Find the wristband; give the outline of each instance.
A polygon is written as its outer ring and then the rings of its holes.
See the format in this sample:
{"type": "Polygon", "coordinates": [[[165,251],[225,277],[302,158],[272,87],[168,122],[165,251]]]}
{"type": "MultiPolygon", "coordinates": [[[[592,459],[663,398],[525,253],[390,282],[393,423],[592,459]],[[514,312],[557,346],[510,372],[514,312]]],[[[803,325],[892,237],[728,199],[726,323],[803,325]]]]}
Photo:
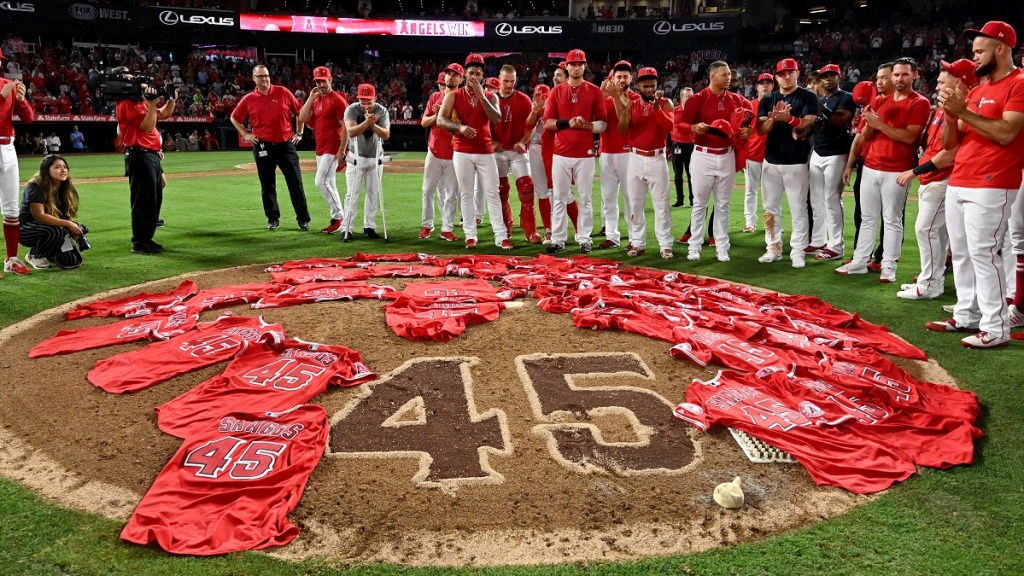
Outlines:
{"type": "Polygon", "coordinates": [[[800,126],[801,120],[795,116],[791,116],[787,123],[794,128],[796,128],[800,126]]]}
{"type": "Polygon", "coordinates": [[[933,163],[934,162],[930,160],[912,169],[912,173],[915,175],[919,175],[931,172],[936,170],[939,168],[933,163]]]}
{"type": "Polygon", "coordinates": [[[556,129],[561,130],[566,129],[570,127],[570,120],[566,119],[560,119],[556,121],[556,129]]]}

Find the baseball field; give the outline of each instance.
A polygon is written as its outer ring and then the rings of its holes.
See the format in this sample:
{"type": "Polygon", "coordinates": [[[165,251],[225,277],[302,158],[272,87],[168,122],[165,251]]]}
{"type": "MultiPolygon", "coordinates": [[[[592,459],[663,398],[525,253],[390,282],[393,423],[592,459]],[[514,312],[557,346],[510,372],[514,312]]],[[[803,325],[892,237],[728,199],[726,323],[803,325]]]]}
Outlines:
{"type": "MultiPolygon", "coordinates": [[[[716,479],[681,479],[688,492],[672,495],[688,504],[675,509],[670,498],[643,500],[661,521],[706,520],[715,534],[695,534],[691,553],[650,554],[620,550],[606,559],[571,550],[586,548],[585,538],[556,544],[568,552],[560,562],[538,547],[535,560],[523,556],[508,562],[473,557],[457,563],[443,550],[389,563],[373,559],[388,556],[356,553],[358,534],[336,543],[325,539],[300,551],[252,552],[206,558],[173,556],[156,548],[125,544],[119,538],[123,513],[104,514],[87,503],[70,502],[59,493],[110,473],[101,464],[130,469],[157,466],[173,453],[173,444],[149,429],[134,437],[127,429],[152,424],[144,418],[113,425],[112,458],[83,454],[83,465],[75,466],[73,454],[107,442],[79,434],[107,400],[84,379],[90,364],[72,354],[58,362],[31,364],[16,339],[31,327],[22,323],[63,304],[138,285],[170,287],[182,276],[209,282],[237,281],[258,275],[267,263],[313,257],[347,257],[359,252],[463,253],[462,244],[418,239],[421,177],[416,168],[421,154],[399,154],[385,170],[383,185],[389,242],[359,237],[347,244],[317,232],[329,219],[307,167],[313,153],[303,153],[305,186],[314,232],[300,232],[291,220],[287,194],[279,177],[282,228],[267,232],[251,155],[245,152],[171,153],[163,163],[169,180],[161,216],[168,223],[156,233],[166,252],[158,256],[131,254],[128,191],[121,158],[115,154],[67,157],[81,197],[80,221],[89,226],[92,249],[84,253],[85,266],[75,271],[48,270],[0,279],[0,345],[4,388],[45,388],[25,415],[17,401],[0,404],[0,430],[7,439],[19,418],[33,418],[32,432],[0,448],[0,574],[443,574],[456,573],[521,574],[1024,574],[1024,469],[1020,438],[1024,423],[1020,368],[1024,363],[1024,344],[993,351],[964,350],[956,336],[925,331],[923,323],[947,316],[940,307],[954,302],[952,277],[947,278],[945,295],[932,301],[903,301],[894,293],[917,272],[918,254],[912,231],[916,210],[913,189],[906,210],[907,233],[896,284],[880,284],[876,274],[842,277],[831,272],[839,263],[809,261],[805,269],[793,270],[786,261],[767,266],[756,262],[764,250],[763,233],[742,234],[742,174],[733,197],[731,262],[719,263],[707,248],[701,262],[686,262],[682,249],[668,262],[652,251],[630,263],[724,279],[786,293],[812,295],[888,328],[927,352],[961,387],[976,391],[982,406],[974,464],[945,470],[926,469],[875,498],[854,499],[814,518],[815,501],[834,503],[846,495],[813,488],[801,469],[780,474],[802,489],[783,498],[782,491],[758,493],[756,505],[724,512],[710,500],[716,479]],[[24,460],[49,454],[75,474],[74,481],[48,489],[29,479],[24,460]],[[154,452],[133,459],[130,442],[147,434],[154,452]],[[761,530],[755,515],[783,519],[791,508],[800,515],[761,530]],[[793,494],[811,502],[793,502],[793,494]]],[[[554,322],[526,317],[530,336],[514,343],[517,354],[560,352],[570,338],[574,346],[636,346],[643,357],[642,344],[567,337],[554,322]]],[[[333,318],[308,310],[287,322],[309,324],[312,335],[385,338],[366,326],[373,322],[371,310],[333,318]]],[[[390,516],[380,516],[382,532],[425,513],[418,506],[428,499],[386,503],[390,516]]],[[[467,542],[476,523],[501,524],[493,510],[468,508],[453,514],[452,527],[463,521],[467,542]]],[[[607,516],[614,517],[635,503],[610,489],[606,499],[607,516]]],[[[463,337],[480,340],[482,348],[514,346],[474,328],[463,337]]],[[[599,525],[605,501],[576,501],[599,525]]],[[[685,230],[690,208],[672,211],[676,237],[685,230]]],[[[39,157],[23,157],[20,163],[23,182],[37,170],[39,157]]],[[[480,253],[504,253],[489,242],[487,226],[481,230],[480,253]]],[[[301,510],[301,529],[315,533],[314,512],[301,510]]],[[[513,255],[542,254],[542,247],[518,243],[513,255]]],[[[532,510],[538,519],[572,515],[552,505],[552,511],[532,510]]],[[[663,392],[670,403],[681,401],[684,387],[680,384],[663,392]]],[[[852,245],[852,197],[846,197],[848,246],[852,245]]],[[[415,358],[423,353],[394,345],[393,356],[415,358]]],[[[627,261],[619,249],[592,255],[627,261]]],[[[524,498],[551,487],[520,486],[524,498]]],[[[142,493],[141,474],[125,484],[142,493]]],[[[308,501],[330,501],[324,494],[310,494],[308,501]]],[[[528,528],[524,519],[511,514],[518,528],[528,528]]],[[[385,482],[364,476],[366,487],[385,482]]],[[[573,486],[566,485],[567,501],[572,505],[573,486]]],[[[704,447],[721,445],[713,436],[704,447]]]]}

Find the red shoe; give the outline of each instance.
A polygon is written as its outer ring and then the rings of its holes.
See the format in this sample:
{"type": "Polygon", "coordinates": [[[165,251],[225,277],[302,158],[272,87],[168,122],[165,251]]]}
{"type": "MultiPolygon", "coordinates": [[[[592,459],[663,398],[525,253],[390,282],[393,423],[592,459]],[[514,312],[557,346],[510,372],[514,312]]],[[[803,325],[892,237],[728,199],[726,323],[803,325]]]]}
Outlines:
{"type": "Polygon", "coordinates": [[[691,233],[684,233],[677,241],[681,244],[687,244],[691,237],[691,233]]]}
{"type": "Polygon", "coordinates": [[[511,250],[515,247],[511,240],[505,239],[498,243],[498,247],[504,250],[511,250]]]}
{"type": "Polygon", "coordinates": [[[872,272],[881,272],[882,268],[881,263],[873,261],[868,261],[867,266],[868,270],[872,272]]]}
{"type": "Polygon", "coordinates": [[[532,244],[542,244],[543,240],[539,233],[533,232],[535,233],[530,234],[528,238],[528,242],[532,244]]]}
{"type": "Polygon", "coordinates": [[[813,254],[818,252],[822,250],[826,246],[819,246],[817,247],[809,245],[808,246],[804,248],[805,255],[806,254],[813,254]]]}
{"type": "Polygon", "coordinates": [[[17,275],[29,275],[32,271],[26,266],[15,256],[4,260],[3,271],[17,275]]]}
{"type": "Polygon", "coordinates": [[[841,254],[834,251],[828,248],[824,248],[818,252],[815,257],[818,260],[833,260],[838,258],[842,256],[841,254]]]}
{"type": "Polygon", "coordinates": [[[467,239],[465,243],[465,248],[468,249],[476,249],[477,245],[477,240],[473,239],[467,239]]]}
{"type": "Polygon", "coordinates": [[[708,242],[708,246],[716,246],[716,242],[714,237],[710,237],[708,242]]]}
{"type": "Polygon", "coordinates": [[[459,239],[450,231],[443,231],[440,235],[440,239],[451,242],[456,241],[459,239]]]}
{"type": "Polygon", "coordinates": [[[599,249],[609,249],[614,248],[619,246],[619,243],[615,242],[611,240],[605,240],[599,245],[599,249]]]}
{"type": "Polygon", "coordinates": [[[432,228],[428,227],[422,227],[419,233],[418,237],[421,239],[428,239],[432,231],[432,228]]]}
{"type": "Polygon", "coordinates": [[[977,330],[978,326],[963,326],[958,324],[954,318],[948,318],[943,320],[927,322],[924,327],[928,330],[939,332],[973,332],[977,330]]]}
{"type": "Polygon", "coordinates": [[[326,227],[321,230],[321,233],[332,234],[336,232],[341,228],[342,224],[342,219],[331,219],[329,226],[326,227]]]}

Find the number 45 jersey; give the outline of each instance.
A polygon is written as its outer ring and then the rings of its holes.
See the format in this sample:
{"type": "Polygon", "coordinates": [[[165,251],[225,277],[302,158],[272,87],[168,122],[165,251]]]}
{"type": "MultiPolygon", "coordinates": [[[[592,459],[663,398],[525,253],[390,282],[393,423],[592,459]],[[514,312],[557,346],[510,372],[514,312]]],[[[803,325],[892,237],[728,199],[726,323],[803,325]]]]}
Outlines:
{"type": "Polygon", "coordinates": [[[312,343],[296,339],[287,339],[279,344],[253,343],[229,364],[224,372],[198,385],[184,394],[156,408],[159,429],[166,433],[184,438],[191,428],[236,410],[242,410],[259,413],[284,411],[295,405],[303,404],[327,389],[328,385],[352,386],[374,379],[377,375],[363,364],[359,353],[344,346],[312,343]]]}
{"type": "Polygon", "coordinates": [[[327,412],[318,405],[302,405],[284,413],[232,412],[192,428],[180,447],[156,479],[133,513],[120,535],[123,540],[144,545],[154,542],[166,551],[177,554],[210,555],[284,545],[293,540],[300,530],[286,519],[301,497],[310,474],[322,456],[328,435],[327,412]]]}

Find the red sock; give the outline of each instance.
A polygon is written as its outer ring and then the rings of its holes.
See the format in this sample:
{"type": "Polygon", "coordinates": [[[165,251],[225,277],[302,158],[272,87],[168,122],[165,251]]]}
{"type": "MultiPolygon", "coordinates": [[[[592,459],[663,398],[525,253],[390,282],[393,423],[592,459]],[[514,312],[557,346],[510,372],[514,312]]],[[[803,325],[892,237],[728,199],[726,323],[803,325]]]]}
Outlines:
{"type": "Polygon", "coordinates": [[[1015,295],[1013,304],[1020,310],[1024,304],[1024,255],[1016,255],[1015,280],[1015,295]]]}
{"type": "Polygon", "coordinates": [[[539,198],[538,201],[542,222],[546,230],[551,230],[551,202],[550,198],[539,198]]]}
{"type": "Polygon", "coordinates": [[[4,219],[3,226],[3,231],[6,247],[6,258],[16,257],[18,253],[18,247],[20,236],[20,228],[17,218],[13,222],[8,219],[4,219]]]}
{"type": "Polygon", "coordinates": [[[572,223],[574,230],[578,230],[578,205],[576,201],[567,204],[566,211],[568,216],[572,223]]]}

